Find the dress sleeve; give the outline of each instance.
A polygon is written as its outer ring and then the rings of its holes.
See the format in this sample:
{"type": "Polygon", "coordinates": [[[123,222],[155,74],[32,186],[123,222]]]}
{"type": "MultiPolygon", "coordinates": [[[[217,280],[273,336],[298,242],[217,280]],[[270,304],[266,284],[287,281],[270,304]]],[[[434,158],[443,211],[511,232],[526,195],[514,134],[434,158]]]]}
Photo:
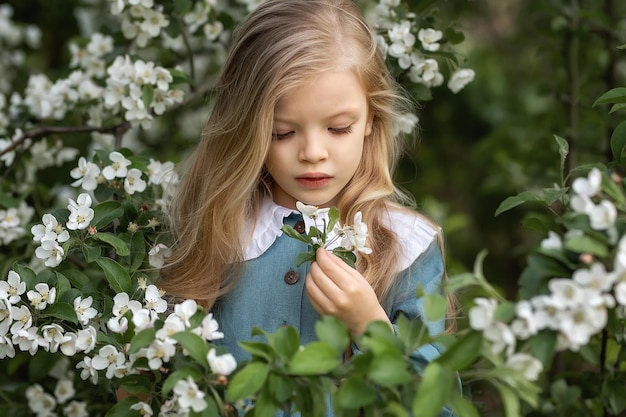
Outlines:
{"type": "MultiPolygon", "coordinates": [[[[423,287],[425,293],[443,293],[442,284],[444,273],[443,257],[436,240],[434,238],[425,251],[417,257],[411,265],[400,273],[391,295],[390,306],[388,314],[397,334],[398,330],[396,324],[397,318],[402,314],[411,319],[420,319],[425,323],[431,335],[435,335],[443,332],[445,328],[445,319],[428,322],[424,319],[424,298],[417,299],[416,294],[419,284],[423,287]]],[[[420,370],[431,361],[437,358],[442,352],[442,348],[434,344],[426,344],[414,351],[411,357],[416,367],[420,370]]]]}

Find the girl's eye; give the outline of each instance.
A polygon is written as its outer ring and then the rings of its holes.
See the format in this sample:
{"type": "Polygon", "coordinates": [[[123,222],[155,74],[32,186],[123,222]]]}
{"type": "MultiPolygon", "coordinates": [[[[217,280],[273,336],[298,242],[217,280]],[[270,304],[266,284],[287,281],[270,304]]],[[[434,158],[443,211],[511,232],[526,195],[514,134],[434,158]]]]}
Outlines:
{"type": "Polygon", "coordinates": [[[286,132],[282,133],[274,132],[272,134],[272,138],[275,140],[281,140],[289,138],[293,133],[293,131],[289,131],[291,132],[286,132]]]}
{"type": "Polygon", "coordinates": [[[352,133],[352,125],[349,125],[349,126],[338,128],[330,128],[328,129],[331,133],[339,135],[352,133]]]}

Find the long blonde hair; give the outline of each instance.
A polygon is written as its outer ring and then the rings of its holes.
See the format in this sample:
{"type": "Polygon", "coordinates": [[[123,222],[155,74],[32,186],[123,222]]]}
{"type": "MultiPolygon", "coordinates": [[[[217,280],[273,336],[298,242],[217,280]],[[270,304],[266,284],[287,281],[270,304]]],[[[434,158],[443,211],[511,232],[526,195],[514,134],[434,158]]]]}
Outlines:
{"type": "Polygon", "coordinates": [[[317,74],[341,65],[354,71],[366,92],[372,127],[371,134],[366,138],[361,162],[354,176],[341,193],[337,204],[344,222],[360,210],[373,238],[368,243],[374,254],[359,257],[357,266],[383,303],[397,274],[399,244],[394,233],[384,225],[383,216],[386,210],[411,205],[411,200],[393,185],[392,176],[404,144],[394,131],[394,121],[409,103],[390,75],[372,32],[357,7],[350,0],[268,0],[259,6],[235,31],[230,52],[215,89],[215,105],[197,148],[192,155],[170,210],[172,231],[175,238],[173,253],[163,271],[161,287],[174,296],[195,299],[207,308],[228,290],[238,272],[238,267],[243,259],[243,229],[246,219],[255,219],[260,201],[266,195],[271,195],[272,179],[263,166],[271,143],[275,105],[282,96],[317,74]]]}

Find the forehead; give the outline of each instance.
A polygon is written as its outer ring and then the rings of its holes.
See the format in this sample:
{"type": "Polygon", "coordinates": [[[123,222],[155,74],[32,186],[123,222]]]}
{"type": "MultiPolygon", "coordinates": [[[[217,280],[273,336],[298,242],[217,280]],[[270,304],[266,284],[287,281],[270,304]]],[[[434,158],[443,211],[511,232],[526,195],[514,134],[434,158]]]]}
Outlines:
{"type": "Polygon", "coordinates": [[[295,85],[284,94],[278,101],[275,108],[275,116],[286,116],[312,112],[319,113],[329,112],[330,113],[342,110],[362,111],[367,109],[367,98],[366,93],[359,79],[353,71],[341,69],[333,69],[310,77],[295,85]]]}

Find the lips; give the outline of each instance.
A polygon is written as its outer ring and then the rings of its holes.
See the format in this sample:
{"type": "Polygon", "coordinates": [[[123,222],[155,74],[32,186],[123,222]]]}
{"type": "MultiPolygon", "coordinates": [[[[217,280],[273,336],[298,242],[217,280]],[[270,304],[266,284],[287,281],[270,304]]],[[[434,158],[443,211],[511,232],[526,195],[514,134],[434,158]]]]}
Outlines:
{"type": "Polygon", "coordinates": [[[326,174],[322,173],[309,173],[296,177],[296,181],[300,184],[306,187],[311,188],[319,188],[324,186],[328,184],[332,179],[332,177],[326,174]]]}

